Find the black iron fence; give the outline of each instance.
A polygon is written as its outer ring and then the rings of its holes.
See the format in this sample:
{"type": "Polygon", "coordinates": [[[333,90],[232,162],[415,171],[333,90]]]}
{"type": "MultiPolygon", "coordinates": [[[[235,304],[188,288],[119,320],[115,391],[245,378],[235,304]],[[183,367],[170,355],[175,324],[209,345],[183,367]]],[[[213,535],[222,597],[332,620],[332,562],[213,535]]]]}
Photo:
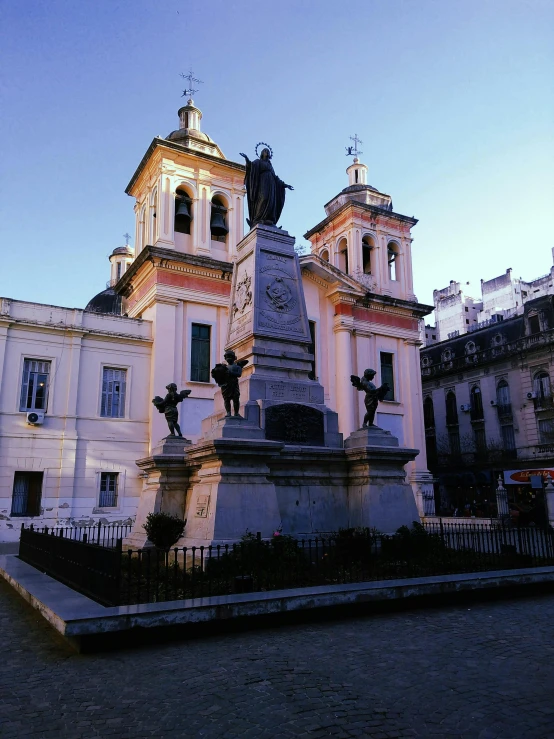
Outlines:
{"type": "Polygon", "coordinates": [[[47,533],[22,526],[19,551],[20,559],[104,605],[118,605],[120,598],[120,589],[122,554],[120,538],[115,548],[104,547],[81,540],[66,538],[61,530],[57,534],[53,531],[47,533]]]}
{"type": "Polygon", "coordinates": [[[239,593],[423,576],[549,565],[554,565],[554,534],[551,528],[517,527],[500,523],[491,527],[466,524],[444,524],[439,521],[400,529],[395,535],[382,535],[367,529],[349,529],[332,536],[301,539],[279,535],[267,541],[248,533],[239,543],[227,545],[174,548],[167,551],[153,548],[138,550],[107,549],[76,541],[65,540],[73,549],[57,549],[51,542],[64,541],[63,537],[22,530],[22,540],[34,544],[29,556],[29,543],[21,547],[22,558],[105,604],[135,604],[239,593]],[[112,558],[97,560],[90,553],[90,549],[113,554],[112,558]]]}
{"type": "Polygon", "coordinates": [[[131,533],[133,525],[131,522],[122,524],[116,524],[112,523],[106,524],[99,521],[93,524],[77,524],[70,526],[56,526],[50,527],[46,526],[34,529],[35,531],[45,533],[52,534],[68,539],[80,541],[105,547],[116,547],[118,539],[123,539],[131,533]]]}

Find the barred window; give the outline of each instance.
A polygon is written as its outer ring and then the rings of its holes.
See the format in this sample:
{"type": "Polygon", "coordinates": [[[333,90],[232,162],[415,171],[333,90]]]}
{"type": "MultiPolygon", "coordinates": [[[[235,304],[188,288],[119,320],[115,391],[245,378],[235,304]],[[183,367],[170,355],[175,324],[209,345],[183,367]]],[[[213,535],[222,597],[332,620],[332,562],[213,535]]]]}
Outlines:
{"type": "Polygon", "coordinates": [[[539,431],[540,443],[545,444],[551,444],[554,440],[554,419],[546,419],[538,421],[538,427],[539,431]]]}
{"type": "Polygon", "coordinates": [[[103,367],[101,408],[100,415],[103,417],[120,418],[124,417],[125,413],[126,377],[126,370],[107,367],[103,367]]]}
{"type": "Polygon", "coordinates": [[[24,363],[20,402],[20,411],[28,411],[41,410],[46,411],[47,405],[51,362],[42,360],[32,359],[25,359],[24,363]]]}
{"type": "Polygon", "coordinates": [[[191,372],[190,377],[191,381],[202,382],[210,382],[210,341],[211,327],[208,325],[197,324],[193,323],[191,329],[191,372]]]}
{"type": "Polygon", "coordinates": [[[502,437],[503,449],[507,451],[512,451],[516,449],[516,444],[514,430],[514,425],[505,425],[501,427],[502,437]]]}
{"type": "Polygon", "coordinates": [[[118,481],[119,473],[107,472],[101,472],[99,507],[104,508],[117,506],[118,486],[118,481]]]}
{"type": "Polygon", "coordinates": [[[41,503],[43,472],[15,472],[12,499],[11,516],[35,516],[40,515],[41,509],[41,503]]]}

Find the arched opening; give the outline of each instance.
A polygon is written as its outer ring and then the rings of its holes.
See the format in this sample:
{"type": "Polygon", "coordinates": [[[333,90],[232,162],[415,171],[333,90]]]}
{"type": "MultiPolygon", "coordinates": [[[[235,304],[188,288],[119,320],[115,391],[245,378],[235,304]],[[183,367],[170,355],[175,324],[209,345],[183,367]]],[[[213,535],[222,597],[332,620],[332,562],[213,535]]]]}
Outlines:
{"type": "Polygon", "coordinates": [[[339,242],[337,251],[338,251],[338,262],[339,269],[348,274],[349,272],[349,266],[347,242],[347,238],[342,238],[339,242]]]}
{"type": "Polygon", "coordinates": [[[175,206],[174,229],[175,233],[180,233],[190,235],[191,231],[191,225],[193,214],[192,197],[184,187],[181,186],[177,188],[175,196],[175,206]]]}
{"type": "Polygon", "coordinates": [[[210,225],[211,239],[212,240],[226,245],[229,231],[227,223],[227,217],[228,209],[226,201],[219,195],[216,195],[212,198],[211,205],[210,225]]]}
{"type": "Polygon", "coordinates": [[[372,274],[372,263],[371,254],[374,247],[374,242],[371,236],[366,234],[362,239],[362,269],[365,274],[372,274]]]}
{"type": "Polygon", "coordinates": [[[327,249],[323,249],[320,253],[320,258],[325,261],[328,262],[329,262],[329,252],[327,249]]]}
{"type": "Polygon", "coordinates": [[[399,253],[398,246],[394,242],[390,242],[387,246],[387,251],[388,273],[390,281],[398,281],[399,277],[398,264],[399,253]]]}
{"type": "Polygon", "coordinates": [[[424,414],[424,425],[426,430],[435,428],[434,407],[432,398],[429,396],[425,398],[423,406],[424,414]]]}
{"type": "Polygon", "coordinates": [[[483,420],[483,407],[481,390],[478,386],[474,386],[471,390],[470,395],[470,416],[472,421],[483,420]]]}
{"type": "Polygon", "coordinates": [[[458,425],[458,413],[456,400],[456,396],[454,391],[449,391],[446,396],[445,400],[446,410],[446,421],[447,425],[458,425]]]}

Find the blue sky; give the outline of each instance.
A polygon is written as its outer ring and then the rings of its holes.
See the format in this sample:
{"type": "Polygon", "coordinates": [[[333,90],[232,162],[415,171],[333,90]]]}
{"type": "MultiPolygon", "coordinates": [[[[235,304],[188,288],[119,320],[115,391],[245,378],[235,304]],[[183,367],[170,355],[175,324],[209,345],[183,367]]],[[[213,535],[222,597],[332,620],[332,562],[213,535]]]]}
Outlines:
{"type": "Polygon", "coordinates": [[[420,220],[413,233],[415,291],[421,302],[432,302],[432,289],[444,287],[452,279],[477,283],[513,268],[515,275],[530,279],[548,272],[552,263],[554,194],[554,95],[552,77],[554,66],[554,3],[548,0],[355,0],[341,4],[327,0],[237,0],[201,2],[126,0],[5,1],[0,7],[0,295],[82,308],[109,278],[108,253],[123,242],[122,233],[134,233],[133,201],[123,191],[153,137],[176,129],[182,89],[181,72],[191,68],[204,83],[194,99],[203,112],[203,129],[217,141],[228,158],[240,161],[239,151],[251,154],[260,139],[272,144],[276,174],[296,188],[288,196],[281,224],[302,243],[304,233],[324,217],[323,205],[347,184],[345,147],[356,131],[361,138],[369,183],[392,196],[395,210],[420,220]]]}

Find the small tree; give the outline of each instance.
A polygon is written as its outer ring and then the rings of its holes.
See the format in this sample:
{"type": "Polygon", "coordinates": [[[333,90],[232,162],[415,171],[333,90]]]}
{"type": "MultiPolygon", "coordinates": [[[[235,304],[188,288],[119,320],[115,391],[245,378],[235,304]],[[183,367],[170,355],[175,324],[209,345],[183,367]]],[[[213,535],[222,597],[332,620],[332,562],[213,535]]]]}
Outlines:
{"type": "Polygon", "coordinates": [[[146,522],[143,527],[146,532],[149,541],[159,549],[168,550],[174,545],[183,534],[186,523],[186,521],[174,515],[171,515],[163,512],[147,514],[146,522]]]}

